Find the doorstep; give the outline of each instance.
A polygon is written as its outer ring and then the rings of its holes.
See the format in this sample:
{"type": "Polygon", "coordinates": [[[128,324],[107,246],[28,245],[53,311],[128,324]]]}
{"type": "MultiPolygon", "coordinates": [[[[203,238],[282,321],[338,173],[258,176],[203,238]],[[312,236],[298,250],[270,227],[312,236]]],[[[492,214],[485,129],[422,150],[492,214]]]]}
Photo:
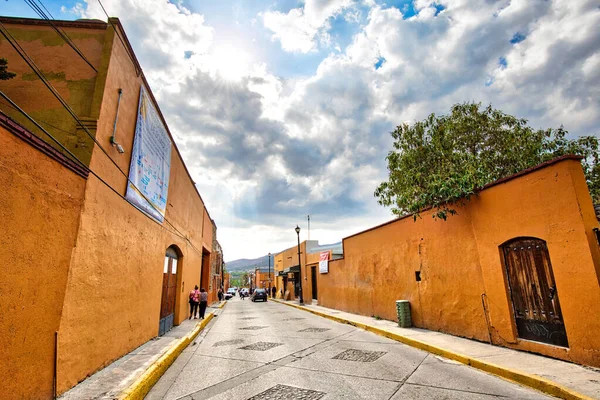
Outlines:
{"type": "Polygon", "coordinates": [[[439,332],[416,328],[402,328],[394,321],[381,320],[314,305],[307,304],[300,306],[297,301],[274,300],[274,301],[307,311],[317,315],[343,323],[349,324],[446,358],[452,359],[501,377],[563,399],[600,399],[600,369],[575,364],[527,352],[492,345],[439,332]]]}
{"type": "Polygon", "coordinates": [[[145,395],[182,351],[198,334],[208,324],[215,314],[216,309],[222,308],[226,302],[222,302],[211,305],[207,309],[205,320],[191,320],[187,319],[160,337],[154,338],[90,376],[63,394],[58,398],[62,400],[97,399],[118,399],[141,398],[145,395]]]}

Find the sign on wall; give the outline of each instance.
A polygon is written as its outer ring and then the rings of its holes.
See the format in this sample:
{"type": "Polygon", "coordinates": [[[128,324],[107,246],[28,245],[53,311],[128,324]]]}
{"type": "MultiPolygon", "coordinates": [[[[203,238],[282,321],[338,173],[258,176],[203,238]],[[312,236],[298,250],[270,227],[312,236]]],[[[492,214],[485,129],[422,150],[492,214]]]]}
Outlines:
{"type": "Polygon", "coordinates": [[[129,181],[125,198],[138,208],[160,222],[164,221],[168,191],[171,154],[171,141],[166,129],[145,89],[142,84],[140,91],[137,119],[129,175],[129,181]]]}
{"type": "Polygon", "coordinates": [[[320,255],[319,267],[319,271],[322,275],[328,273],[328,267],[329,251],[325,252],[321,252],[320,255]]]}

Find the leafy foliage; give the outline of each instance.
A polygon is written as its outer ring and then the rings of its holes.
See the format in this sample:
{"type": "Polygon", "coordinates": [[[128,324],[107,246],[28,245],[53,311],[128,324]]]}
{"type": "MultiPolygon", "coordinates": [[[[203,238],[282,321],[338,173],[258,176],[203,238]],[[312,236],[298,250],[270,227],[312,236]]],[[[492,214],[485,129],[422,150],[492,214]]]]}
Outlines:
{"type": "Polygon", "coordinates": [[[413,213],[415,220],[422,210],[431,208],[435,210],[433,217],[445,220],[448,216],[457,213],[452,204],[463,204],[486,184],[563,155],[576,154],[584,157],[583,166],[590,192],[595,203],[600,199],[600,168],[598,161],[600,155],[598,139],[592,136],[571,139],[567,138],[568,132],[561,127],[556,129],[536,130],[527,125],[527,121],[504,113],[489,106],[482,108],[480,103],[462,103],[453,106],[449,115],[436,116],[432,114],[427,118],[412,125],[404,124],[397,127],[391,134],[394,139],[393,148],[387,156],[389,179],[381,183],[375,192],[379,204],[392,207],[392,212],[399,216],[413,213]]]}
{"type": "Polygon", "coordinates": [[[7,59],[3,58],[0,58],[0,80],[8,80],[13,78],[17,75],[16,74],[8,71],[7,69],[8,67],[8,63],[7,59]]]}

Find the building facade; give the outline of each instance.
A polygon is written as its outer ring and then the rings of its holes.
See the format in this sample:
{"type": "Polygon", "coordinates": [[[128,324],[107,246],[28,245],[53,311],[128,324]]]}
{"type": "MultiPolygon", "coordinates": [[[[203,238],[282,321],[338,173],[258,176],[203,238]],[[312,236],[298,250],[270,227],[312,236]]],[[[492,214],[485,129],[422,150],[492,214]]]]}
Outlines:
{"type": "MultiPolygon", "coordinates": [[[[600,337],[596,334],[600,329],[600,258],[598,222],[578,157],[568,156],[557,159],[488,185],[464,205],[456,205],[457,214],[444,221],[432,219],[432,211],[425,211],[415,220],[409,215],[343,239],[344,257],[329,262],[328,273],[318,275],[318,303],[323,306],[368,316],[397,320],[395,300],[409,300],[414,326],[593,366],[600,367],[600,337]]],[[[310,278],[303,269],[305,302],[311,289],[310,278]]],[[[279,260],[285,264],[286,252],[279,260]]]]}
{"type": "Polygon", "coordinates": [[[212,220],[176,146],[118,19],[111,18],[108,23],[97,21],[54,21],[68,35],[85,56],[89,64],[70,48],[44,20],[0,18],[6,37],[0,38],[0,54],[8,60],[9,70],[18,75],[13,79],[0,82],[0,90],[16,104],[0,103],[0,178],[6,193],[0,199],[0,211],[5,227],[0,259],[5,269],[0,276],[0,375],[5,393],[11,393],[17,398],[52,398],[54,392],[60,394],[103,367],[187,318],[189,313],[187,294],[197,284],[210,283],[214,237],[212,220]],[[140,119],[151,118],[164,129],[164,149],[170,156],[162,159],[165,175],[162,181],[166,196],[163,210],[134,205],[128,193],[134,171],[130,169],[134,152],[138,152],[140,119]],[[16,41],[37,66],[43,78],[66,102],[62,105],[13,46],[16,41]],[[21,108],[32,120],[15,108],[21,108]]]}

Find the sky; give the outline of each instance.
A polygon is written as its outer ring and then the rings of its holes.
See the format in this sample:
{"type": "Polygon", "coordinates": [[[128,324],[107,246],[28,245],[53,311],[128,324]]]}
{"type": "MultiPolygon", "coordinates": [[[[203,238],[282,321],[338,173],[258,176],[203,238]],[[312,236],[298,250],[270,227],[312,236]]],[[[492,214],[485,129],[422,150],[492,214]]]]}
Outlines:
{"type": "MultiPolygon", "coordinates": [[[[392,148],[391,131],[399,124],[422,120],[431,113],[447,113],[453,104],[468,101],[481,102],[530,121],[534,128],[564,127],[573,135],[600,135],[600,6],[597,0],[411,0],[389,1],[367,0],[239,0],[235,1],[215,0],[101,0],[110,15],[120,18],[177,144],[217,227],[217,233],[226,261],[275,253],[296,244],[295,225],[301,225],[301,240],[307,239],[307,214],[311,220],[310,239],[328,244],[393,218],[390,210],[378,205],[372,192],[387,176],[385,156],[392,148]]],[[[106,18],[97,0],[43,0],[55,19],[106,18]]],[[[24,1],[4,0],[0,2],[0,15],[37,17],[24,1]]]]}

